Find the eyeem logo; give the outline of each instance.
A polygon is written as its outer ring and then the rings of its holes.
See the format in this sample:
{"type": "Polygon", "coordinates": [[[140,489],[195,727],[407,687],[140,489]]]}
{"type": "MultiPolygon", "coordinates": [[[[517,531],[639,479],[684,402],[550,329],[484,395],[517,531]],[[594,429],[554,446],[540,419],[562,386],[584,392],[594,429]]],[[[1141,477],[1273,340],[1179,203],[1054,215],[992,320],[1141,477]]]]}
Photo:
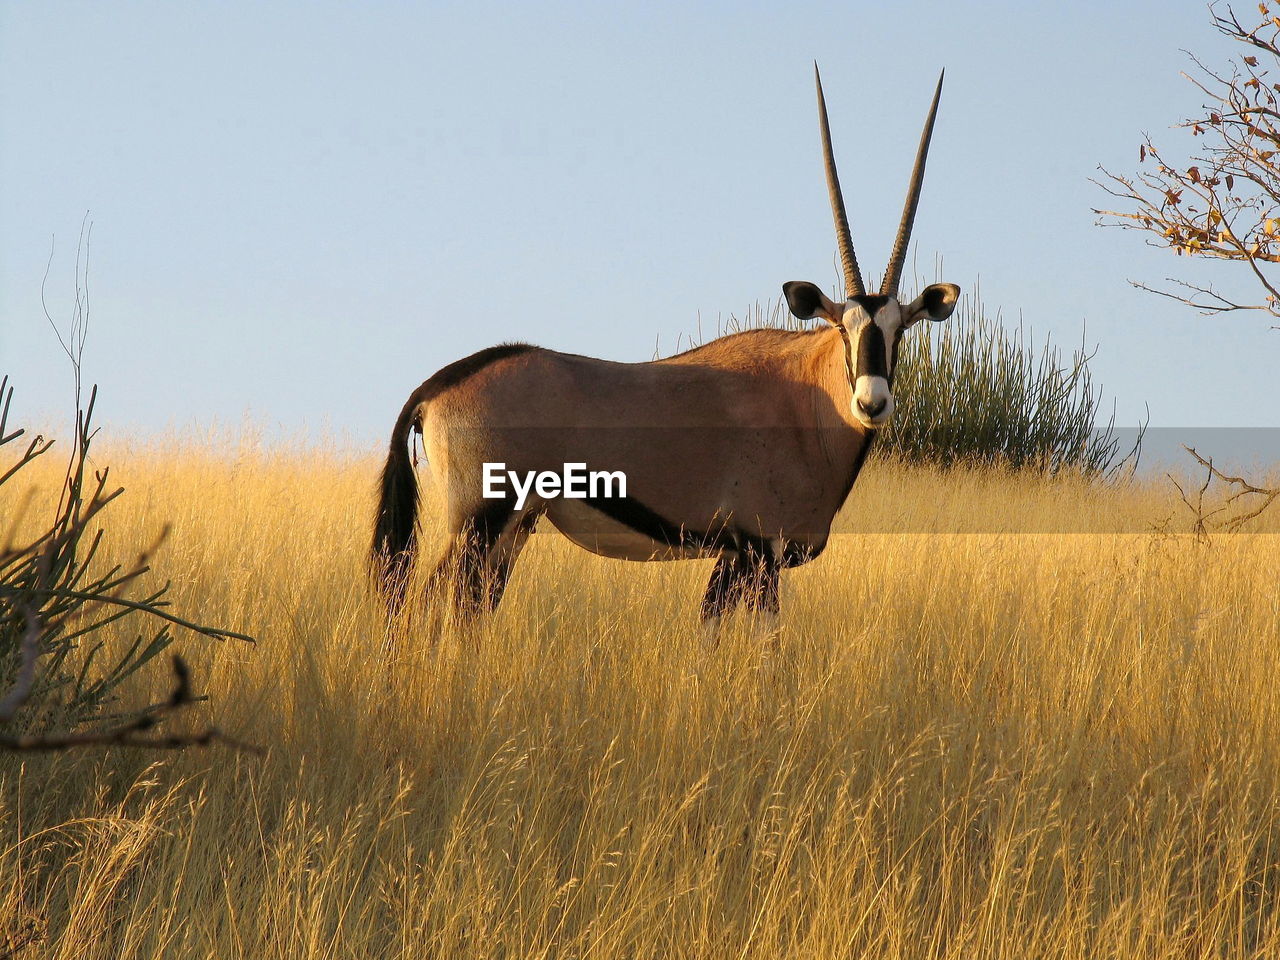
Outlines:
{"type": "Polygon", "coordinates": [[[562,474],[551,471],[527,471],[522,478],[516,471],[507,471],[505,463],[485,462],[483,468],[483,497],[490,499],[506,498],[505,485],[508,479],[516,495],[515,510],[523,508],[531,491],[541,498],[561,497],[571,499],[626,497],[626,475],[621,471],[587,471],[585,463],[564,463],[562,474]]]}

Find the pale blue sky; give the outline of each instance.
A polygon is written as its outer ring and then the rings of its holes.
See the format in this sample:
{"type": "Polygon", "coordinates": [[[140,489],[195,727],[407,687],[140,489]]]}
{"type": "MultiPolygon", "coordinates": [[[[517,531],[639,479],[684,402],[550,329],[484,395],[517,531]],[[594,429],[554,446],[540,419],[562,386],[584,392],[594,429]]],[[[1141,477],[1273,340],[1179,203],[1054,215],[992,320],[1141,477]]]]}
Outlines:
{"type": "MultiPolygon", "coordinates": [[[[1197,104],[1180,47],[1219,63],[1232,50],[1212,32],[1204,5],[1195,2],[723,4],[378,4],[1,2],[0,7],[0,371],[11,372],[29,418],[63,414],[71,379],[38,299],[52,234],[58,239],[48,290],[55,317],[68,316],[77,230],[86,210],[94,221],[87,377],[102,384],[101,415],[114,429],[147,431],[249,417],[276,430],[345,433],[362,442],[385,437],[407,392],[447,361],[511,338],[619,360],[645,360],[698,329],[771,297],[791,278],[834,282],[832,229],[819,160],[811,61],[820,60],[855,241],[866,273],[879,274],[895,229],[912,152],[939,66],[948,76],[915,237],[919,262],[932,280],[935,253],[945,259],[944,277],[970,291],[979,279],[987,306],[1071,347],[1085,334],[1100,349],[1092,368],[1128,425],[1149,405],[1155,425],[1276,426],[1280,337],[1261,314],[1211,319],[1129,288],[1127,277],[1156,281],[1189,265],[1143,246],[1138,236],[1094,227],[1095,164],[1132,172],[1142,130],[1158,135],[1197,104]]],[[[1253,292],[1221,269],[1202,274],[1246,295],[1253,292]]]]}

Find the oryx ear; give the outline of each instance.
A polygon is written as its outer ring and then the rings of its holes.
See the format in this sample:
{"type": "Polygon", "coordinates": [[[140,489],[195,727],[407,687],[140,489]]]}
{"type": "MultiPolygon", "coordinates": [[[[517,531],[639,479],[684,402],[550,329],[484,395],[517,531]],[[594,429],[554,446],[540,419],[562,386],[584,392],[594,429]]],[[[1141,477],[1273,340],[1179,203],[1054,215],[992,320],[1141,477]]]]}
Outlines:
{"type": "Polygon", "coordinates": [[[951,315],[958,301],[961,289],[954,284],[944,283],[937,283],[927,286],[914,301],[903,309],[903,327],[909,327],[925,316],[934,321],[944,321],[951,315]]]}
{"type": "Polygon", "coordinates": [[[792,281],[783,284],[783,291],[791,311],[798,319],[811,319],[820,316],[834,325],[839,325],[841,318],[840,308],[822,293],[819,287],[812,283],[803,281],[792,281]]]}

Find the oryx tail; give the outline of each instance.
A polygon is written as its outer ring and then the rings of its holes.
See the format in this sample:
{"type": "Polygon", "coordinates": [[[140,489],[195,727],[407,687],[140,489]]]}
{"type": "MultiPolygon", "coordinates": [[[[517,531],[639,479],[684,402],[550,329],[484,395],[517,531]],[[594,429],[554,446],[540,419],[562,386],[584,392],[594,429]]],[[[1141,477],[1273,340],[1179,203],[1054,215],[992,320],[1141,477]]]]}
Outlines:
{"type": "Polygon", "coordinates": [[[417,542],[417,516],[419,500],[419,489],[415,470],[410,458],[408,443],[412,429],[421,430],[420,418],[422,403],[437,391],[431,390],[432,381],[428,380],[415,390],[403,407],[393,429],[388,456],[381,475],[379,503],[375,523],[371,557],[372,569],[391,606],[398,607],[403,597],[417,542]]]}

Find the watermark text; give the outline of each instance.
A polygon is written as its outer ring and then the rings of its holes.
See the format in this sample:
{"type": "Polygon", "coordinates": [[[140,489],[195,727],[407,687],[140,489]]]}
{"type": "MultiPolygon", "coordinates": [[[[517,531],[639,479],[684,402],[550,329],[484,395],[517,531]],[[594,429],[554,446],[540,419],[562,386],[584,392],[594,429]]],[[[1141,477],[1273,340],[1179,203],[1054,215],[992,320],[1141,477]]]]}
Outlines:
{"type": "Polygon", "coordinates": [[[505,499],[507,495],[507,483],[516,496],[515,510],[523,509],[531,492],[544,499],[559,497],[573,499],[626,497],[626,475],[621,471],[588,471],[585,462],[565,463],[560,473],[551,470],[519,472],[506,469],[506,463],[485,462],[483,466],[483,497],[490,499],[505,499]]]}

